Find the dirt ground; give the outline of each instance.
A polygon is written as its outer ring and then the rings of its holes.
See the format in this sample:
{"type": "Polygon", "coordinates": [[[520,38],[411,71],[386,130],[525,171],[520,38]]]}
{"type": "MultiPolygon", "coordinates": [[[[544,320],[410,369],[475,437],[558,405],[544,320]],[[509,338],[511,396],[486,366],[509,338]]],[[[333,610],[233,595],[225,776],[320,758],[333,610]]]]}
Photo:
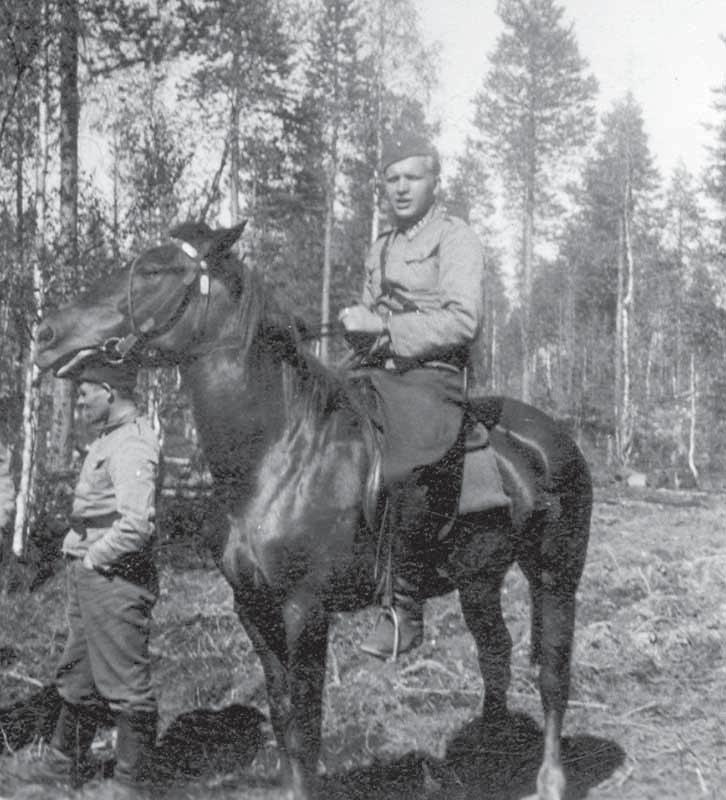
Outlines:
{"type": "MultiPolygon", "coordinates": [[[[624,492],[597,490],[588,562],[580,589],[570,708],[565,723],[564,757],[568,779],[567,800],[658,800],[726,797],[726,496],[658,491],[624,492]]],[[[541,710],[535,675],[528,663],[529,612],[524,580],[515,568],[506,579],[503,604],[514,643],[511,730],[491,741],[483,741],[477,723],[482,691],[473,643],[463,624],[454,594],[427,604],[425,645],[395,665],[376,662],[357,652],[356,645],[374,619],[372,610],[338,618],[331,638],[324,727],[323,799],[393,800],[424,797],[445,800],[513,800],[531,795],[541,754],[541,710]]],[[[274,798],[276,754],[270,727],[256,715],[267,711],[261,669],[233,612],[229,590],[214,570],[178,570],[167,566],[162,573],[162,594],[155,612],[154,657],[162,720],[160,756],[177,770],[168,798],[274,798]]],[[[0,622],[0,707],[27,695],[52,680],[53,666],[63,644],[62,579],[57,576],[29,598],[3,597],[3,618],[0,622]]],[[[0,798],[59,797],[0,787],[0,798]]],[[[110,749],[110,731],[95,742],[101,758],[110,749]]]]}

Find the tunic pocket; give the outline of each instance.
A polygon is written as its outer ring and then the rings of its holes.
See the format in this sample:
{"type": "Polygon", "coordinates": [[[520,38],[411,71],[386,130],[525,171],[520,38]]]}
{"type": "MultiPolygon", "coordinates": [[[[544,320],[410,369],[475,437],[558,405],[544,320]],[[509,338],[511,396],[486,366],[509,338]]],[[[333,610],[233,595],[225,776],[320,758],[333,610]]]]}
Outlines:
{"type": "Polygon", "coordinates": [[[432,243],[426,247],[419,246],[411,248],[405,255],[406,278],[402,282],[411,291],[421,291],[434,290],[438,287],[439,273],[438,243],[432,243]]]}

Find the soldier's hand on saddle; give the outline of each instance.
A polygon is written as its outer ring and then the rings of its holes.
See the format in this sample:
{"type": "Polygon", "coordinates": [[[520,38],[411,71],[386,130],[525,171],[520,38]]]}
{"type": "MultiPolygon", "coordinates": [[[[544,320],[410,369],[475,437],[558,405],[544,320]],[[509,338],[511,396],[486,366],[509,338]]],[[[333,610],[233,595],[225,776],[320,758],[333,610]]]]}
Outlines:
{"type": "Polygon", "coordinates": [[[357,304],[343,308],[339,313],[338,320],[345,327],[346,333],[365,334],[374,337],[380,336],[384,331],[384,326],[383,321],[380,316],[363,305],[357,304]]]}

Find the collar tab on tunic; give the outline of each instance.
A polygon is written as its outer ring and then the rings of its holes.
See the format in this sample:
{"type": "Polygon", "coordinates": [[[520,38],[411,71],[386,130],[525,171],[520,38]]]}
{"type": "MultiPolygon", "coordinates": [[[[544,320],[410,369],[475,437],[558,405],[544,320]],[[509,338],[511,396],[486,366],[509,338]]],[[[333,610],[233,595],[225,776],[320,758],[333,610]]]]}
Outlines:
{"type": "Polygon", "coordinates": [[[440,207],[437,203],[434,203],[422,218],[408,228],[403,227],[399,227],[394,230],[405,235],[410,242],[429,222],[443,213],[440,207]]]}

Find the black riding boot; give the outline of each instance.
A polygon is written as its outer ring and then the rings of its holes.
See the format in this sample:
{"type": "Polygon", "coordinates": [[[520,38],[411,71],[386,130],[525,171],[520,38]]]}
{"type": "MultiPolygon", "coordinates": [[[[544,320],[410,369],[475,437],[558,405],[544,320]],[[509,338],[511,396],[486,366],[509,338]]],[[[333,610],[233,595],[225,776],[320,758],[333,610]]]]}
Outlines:
{"type": "Polygon", "coordinates": [[[423,563],[426,545],[432,528],[427,485],[419,480],[421,474],[415,474],[408,480],[389,489],[388,510],[388,525],[393,526],[386,535],[390,537],[391,564],[383,569],[390,569],[391,595],[388,599],[384,590],[384,605],[371,636],[361,644],[360,649],[365,653],[384,659],[395,659],[401,654],[409,651],[420,645],[423,639],[423,601],[421,594],[424,570],[423,563]],[[391,603],[389,608],[386,603],[387,599],[391,603]]]}
{"type": "Polygon", "coordinates": [[[381,610],[373,632],[360,646],[361,651],[382,659],[395,659],[401,654],[417,648],[423,642],[423,601],[417,597],[417,588],[400,576],[394,576],[393,581],[394,589],[392,606],[381,610]]]}
{"type": "Polygon", "coordinates": [[[90,761],[90,749],[96,730],[96,717],[92,710],[63,701],[58,719],[50,743],[45,746],[32,745],[17,753],[4,766],[3,771],[20,781],[50,785],[77,787],[82,783],[87,774],[90,761]]]}
{"type": "Polygon", "coordinates": [[[152,772],[152,759],[156,740],[158,716],[156,712],[135,711],[120,713],[117,718],[118,733],[116,747],[116,763],[114,771],[114,782],[134,790],[142,790],[151,786],[154,776],[152,772]]]}

